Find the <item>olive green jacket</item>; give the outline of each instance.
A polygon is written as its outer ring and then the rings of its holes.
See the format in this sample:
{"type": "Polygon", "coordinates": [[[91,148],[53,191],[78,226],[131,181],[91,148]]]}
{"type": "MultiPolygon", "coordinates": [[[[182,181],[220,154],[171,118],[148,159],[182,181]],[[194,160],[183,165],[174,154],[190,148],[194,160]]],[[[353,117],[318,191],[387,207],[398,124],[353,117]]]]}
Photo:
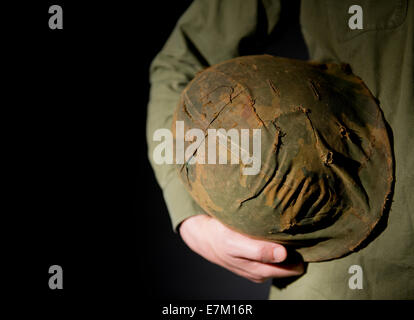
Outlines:
{"type": "MultiPolygon", "coordinates": [[[[396,168],[395,191],[387,226],[384,232],[365,248],[344,258],[332,261],[309,264],[306,274],[282,289],[272,286],[269,299],[414,299],[414,143],[410,140],[414,138],[414,1],[403,0],[395,1],[344,0],[338,1],[307,0],[301,3],[301,26],[311,59],[321,62],[345,62],[350,64],[354,73],[363,79],[380,104],[386,119],[392,128],[396,168]],[[348,13],[350,7],[356,4],[362,8],[363,29],[350,29],[348,22],[355,12],[348,13]],[[355,277],[362,273],[362,289],[354,288],[355,277]]],[[[240,42],[253,38],[264,39],[274,30],[279,18],[280,10],[280,1],[264,0],[195,0],[179,20],[166,44],[153,61],[150,71],[151,88],[147,124],[147,134],[149,157],[162,190],[170,214],[174,229],[186,218],[203,212],[190,196],[181,182],[174,165],[158,165],[153,162],[152,152],[158,143],[153,141],[153,132],[160,128],[171,128],[172,116],[181,92],[196,73],[206,67],[240,55],[240,42]]]]}

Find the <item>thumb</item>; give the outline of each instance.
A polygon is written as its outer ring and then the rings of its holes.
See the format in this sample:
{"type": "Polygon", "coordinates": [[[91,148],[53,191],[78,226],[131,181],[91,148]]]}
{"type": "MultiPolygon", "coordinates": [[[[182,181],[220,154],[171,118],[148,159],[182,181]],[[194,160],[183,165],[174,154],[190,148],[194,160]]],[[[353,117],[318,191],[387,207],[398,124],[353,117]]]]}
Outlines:
{"type": "Polygon", "coordinates": [[[254,239],[240,234],[236,234],[238,235],[234,235],[232,243],[233,247],[233,254],[238,257],[261,262],[266,263],[280,263],[287,259],[287,251],[285,247],[281,245],[272,242],[254,239]]]}
{"type": "Polygon", "coordinates": [[[273,249],[273,262],[280,263],[286,260],[287,256],[287,251],[285,247],[281,245],[276,244],[273,249]]]}

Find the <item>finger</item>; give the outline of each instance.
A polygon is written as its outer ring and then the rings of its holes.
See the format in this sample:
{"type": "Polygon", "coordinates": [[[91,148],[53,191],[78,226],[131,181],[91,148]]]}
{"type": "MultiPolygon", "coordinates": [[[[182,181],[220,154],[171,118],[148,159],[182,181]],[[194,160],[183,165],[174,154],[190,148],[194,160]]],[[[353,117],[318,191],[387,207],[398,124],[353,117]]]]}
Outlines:
{"type": "Polygon", "coordinates": [[[271,278],[282,278],[301,275],[304,271],[304,267],[303,263],[299,263],[294,265],[281,265],[269,264],[257,262],[251,262],[249,269],[245,270],[252,275],[252,278],[265,280],[271,278]]]}
{"type": "Polygon", "coordinates": [[[236,270],[232,270],[234,273],[250,281],[257,283],[262,283],[268,280],[260,277],[256,277],[256,276],[249,273],[244,270],[234,269],[236,270]]]}
{"type": "Polygon", "coordinates": [[[270,264],[239,258],[235,258],[227,262],[225,267],[239,275],[240,275],[252,281],[257,282],[263,282],[270,278],[280,278],[284,277],[297,276],[303,274],[305,268],[303,262],[288,265],[282,264],[270,264]]]}
{"type": "Polygon", "coordinates": [[[279,263],[284,261],[287,256],[287,252],[284,246],[274,243],[267,241],[253,239],[244,235],[234,232],[231,236],[226,239],[230,254],[236,257],[257,261],[265,263],[279,263]]]}
{"type": "Polygon", "coordinates": [[[257,283],[262,283],[268,280],[270,278],[262,276],[252,272],[251,270],[238,266],[233,266],[228,269],[230,270],[234,273],[250,281],[257,283]]]}

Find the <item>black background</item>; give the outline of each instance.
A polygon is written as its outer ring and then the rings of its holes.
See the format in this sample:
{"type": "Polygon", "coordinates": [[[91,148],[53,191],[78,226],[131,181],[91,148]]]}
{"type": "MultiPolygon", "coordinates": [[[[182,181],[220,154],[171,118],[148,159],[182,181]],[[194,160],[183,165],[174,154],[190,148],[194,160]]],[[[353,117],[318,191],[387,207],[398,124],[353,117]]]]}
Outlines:
{"type": "MultiPolygon", "coordinates": [[[[145,135],[146,110],[149,90],[148,66],[164,44],[179,17],[190,4],[191,0],[138,2],[130,1],[55,1],[30,1],[1,7],[4,58],[3,63],[7,84],[3,89],[5,98],[3,123],[5,142],[10,151],[5,152],[7,181],[4,196],[9,208],[4,214],[5,218],[11,218],[12,234],[7,236],[3,246],[13,254],[3,262],[9,271],[2,273],[4,283],[10,280],[12,289],[8,295],[18,302],[14,312],[42,310],[43,315],[57,316],[74,313],[85,307],[90,314],[101,314],[113,309],[117,312],[154,312],[154,302],[182,299],[266,299],[270,283],[254,284],[208,262],[191,251],[173,231],[161,193],[148,162],[145,135]],[[63,30],[49,30],[48,25],[48,9],[53,3],[63,7],[63,30]],[[63,268],[63,290],[50,290],[48,286],[48,268],[55,263],[63,268]]],[[[268,42],[255,44],[250,53],[266,53],[302,59],[308,59],[298,23],[299,1],[283,1],[281,22],[268,42]]],[[[5,221],[5,229],[11,229],[5,221]]]]}

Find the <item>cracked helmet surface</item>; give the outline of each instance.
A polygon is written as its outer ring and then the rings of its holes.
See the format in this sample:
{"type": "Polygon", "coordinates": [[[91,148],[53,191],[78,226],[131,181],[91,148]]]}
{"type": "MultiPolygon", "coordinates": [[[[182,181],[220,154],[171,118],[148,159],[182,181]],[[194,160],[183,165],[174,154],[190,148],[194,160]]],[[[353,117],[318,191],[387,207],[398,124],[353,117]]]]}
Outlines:
{"type": "Polygon", "coordinates": [[[177,147],[176,121],[183,121],[185,132],[192,128],[202,129],[203,141],[184,141],[184,150],[189,147],[184,163],[177,164],[178,174],[193,198],[206,213],[213,216],[232,229],[255,238],[280,243],[299,252],[305,261],[324,261],[342,257],[365,246],[370,241],[381,218],[386,218],[393,191],[394,167],[389,131],[378,103],[361,79],[354,75],[347,64],[322,64],[265,55],[238,57],[208,68],[198,73],[183,91],[173,119],[174,142],[177,147]],[[230,158],[235,152],[241,157],[242,149],[229,134],[215,146],[217,156],[224,151],[227,155],[227,163],[195,161],[203,153],[207,159],[208,129],[224,129],[226,134],[231,129],[249,129],[250,155],[252,154],[253,129],[260,129],[260,170],[255,174],[248,175],[242,170],[250,166],[244,162],[231,163],[230,158]]]}

